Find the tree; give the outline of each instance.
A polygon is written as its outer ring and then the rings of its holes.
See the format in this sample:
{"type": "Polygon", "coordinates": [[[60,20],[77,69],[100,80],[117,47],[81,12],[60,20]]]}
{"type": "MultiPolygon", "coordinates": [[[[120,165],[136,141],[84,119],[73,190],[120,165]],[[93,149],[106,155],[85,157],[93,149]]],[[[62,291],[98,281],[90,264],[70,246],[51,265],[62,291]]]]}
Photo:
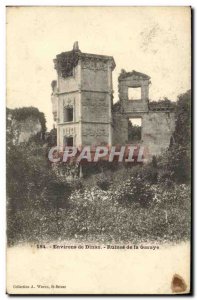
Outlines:
{"type": "Polygon", "coordinates": [[[176,109],[175,118],[176,121],[175,126],[175,131],[173,136],[174,138],[175,143],[182,146],[186,146],[190,148],[191,138],[191,90],[188,90],[187,92],[178,96],[178,100],[176,109]]]}
{"type": "Polygon", "coordinates": [[[128,128],[128,141],[132,141],[132,142],[136,141],[140,141],[141,139],[141,126],[135,125],[134,126],[130,120],[129,119],[128,128]]]}
{"type": "Polygon", "coordinates": [[[163,174],[163,178],[169,179],[179,183],[183,183],[190,182],[191,172],[191,92],[190,90],[185,93],[178,96],[178,99],[175,112],[175,130],[172,136],[169,148],[161,159],[160,166],[162,170],[163,174]]]}

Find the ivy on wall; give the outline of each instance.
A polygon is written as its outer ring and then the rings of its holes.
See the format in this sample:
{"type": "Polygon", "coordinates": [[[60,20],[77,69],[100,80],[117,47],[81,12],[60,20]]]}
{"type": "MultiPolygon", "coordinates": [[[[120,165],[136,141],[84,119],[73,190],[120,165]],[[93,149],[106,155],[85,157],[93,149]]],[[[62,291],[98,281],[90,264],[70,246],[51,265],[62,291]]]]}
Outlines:
{"type": "Polygon", "coordinates": [[[56,56],[55,63],[55,68],[60,75],[64,78],[68,77],[73,75],[73,68],[77,66],[79,58],[79,51],[72,51],[74,50],[68,52],[64,52],[56,56]]]}

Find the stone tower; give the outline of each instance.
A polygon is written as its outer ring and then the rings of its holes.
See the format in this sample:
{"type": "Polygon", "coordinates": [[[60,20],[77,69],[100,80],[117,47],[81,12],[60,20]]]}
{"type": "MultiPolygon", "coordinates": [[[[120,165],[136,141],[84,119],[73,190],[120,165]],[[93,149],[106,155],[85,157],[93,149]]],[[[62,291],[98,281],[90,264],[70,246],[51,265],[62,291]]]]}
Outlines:
{"type": "Polygon", "coordinates": [[[52,100],[54,120],[57,124],[57,146],[73,146],[98,145],[112,145],[112,119],[111,110],[113,89],[112,84],[112,72],[116,66],[113,57],[101,55],[83,53],[79,50],[78,41],[73,44],[73,50],[59,54],[54,60],[55,68],[57,71],[57,81],[52,81],[52,100]]]}

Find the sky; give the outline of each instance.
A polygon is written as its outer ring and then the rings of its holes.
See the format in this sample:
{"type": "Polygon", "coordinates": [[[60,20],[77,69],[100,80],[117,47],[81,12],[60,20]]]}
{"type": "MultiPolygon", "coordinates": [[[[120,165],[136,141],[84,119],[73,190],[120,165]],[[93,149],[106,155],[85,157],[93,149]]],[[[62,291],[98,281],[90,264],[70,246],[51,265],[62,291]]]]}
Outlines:
{"type": "Polygon", "coordinates": [[[51,98],[51,81],[56,79],[57,75],[54,67],[53,60],[59,53],[72,50],[74,41],[78,41],[80,50],[83,52],[113,56],[117,66],[113,72],[114,102],[118,101],[118,76],[123,68],[127,71],[135,70],[151,76],[151,82],[149,94],[150,100],[158,100],[166,97],[175,101],[178,95],[191,88],[191,58],[190,7],[46,7],[40,7],[7,7],[7,107],[12,108],[30,106],[36,107],[46,115],[48,131],[52,128],[53,122],[51,98]]]}

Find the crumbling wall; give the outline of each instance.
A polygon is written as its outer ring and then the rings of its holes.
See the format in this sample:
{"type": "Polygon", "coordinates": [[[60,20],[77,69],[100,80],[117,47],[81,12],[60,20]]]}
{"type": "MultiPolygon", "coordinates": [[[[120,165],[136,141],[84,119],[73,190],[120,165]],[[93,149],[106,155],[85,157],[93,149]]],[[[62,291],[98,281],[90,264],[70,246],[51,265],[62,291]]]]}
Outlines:
{"type": "Polygon", "coordinates": [[[174,112],[163,112],[157,111],[153,112],[149,111],[148,113],[144,113],[142,117],[142,143],[148,150],[150,157],[161,154],[169,145],[171,136],[174,131],[175,127],[175,117],[174,112]]]}
{"type": "Polygon", "coordinates": [[[113,122],[112,126],[113,130],[113,145],[117,145],[121,144],[124,145],[127,143],[128,139],[128,119],[124,117],[121,113],[113,113],[113,122]]]}
{"type": "Polygon", "coordinates": [[[148,111],[148,103],[149,91],[150,77],[147,75],[133,70],[132,72],[125,72],[123,69],[118,79],[119,83],[119,97],[124,111],[127,112],[141,112],[148,111]],[[128,89],[131,88],[140,88],[141,90],[141,94],[140,99],[136,99],[130,100],[128,96],[128,89]]]}
{"type": "MultiPolygon", "coordinates": [[[[152,111],[154,112],[148,111],[150,112],[141,113],[140,115],[142,119],[142,136],[141,140],[138,144],[144,145],[142,146],[146,148],[147,157],[145,158],[150,158],[154,155],[160,155],[168,147],[170,143],[170,139],[175,128],[175,116],[174,112],[168,112],[152,111]]],[[[113,113],[113,144],[115,145],[120,144],[124,145],[128,143],[128,118],[127,114],[113,113]]]]}
{"type": "Polygon", "coordinates": [[[113,118],[113,144],[124,144],[128,143],[128,122],[129,118],[142,118],[141,141],[137,144],[143,145],[146,150],[146,158],[150,158],[154,155],[159,155],[169,146],[171,137],[175,127],[175,114],[174,112],[176,104],[168,100],[157,102],[149,102],[149,93],[150,77],[147,75],[136,71],[128,72],[122,70],[118,80],[119,80],[119,99],[118,104],[114,105],[113,118]],[[141,90],[141,98],[137,100],[129,100],[128,93],[129,87],[135,88],[140,86],[141,90]]]}
{"type": "Polygon", "coordinates": [[[13,143],[15,144],[19,144],[23,142],[27,142],[30,138],[34,136],[38,133],[41,132],[42,128],[40,121],[37,118],[29,116],[24,120],[19,121],[14,119],[12,120],[11,125],[11,129],[13,133],[13,143]]]}

